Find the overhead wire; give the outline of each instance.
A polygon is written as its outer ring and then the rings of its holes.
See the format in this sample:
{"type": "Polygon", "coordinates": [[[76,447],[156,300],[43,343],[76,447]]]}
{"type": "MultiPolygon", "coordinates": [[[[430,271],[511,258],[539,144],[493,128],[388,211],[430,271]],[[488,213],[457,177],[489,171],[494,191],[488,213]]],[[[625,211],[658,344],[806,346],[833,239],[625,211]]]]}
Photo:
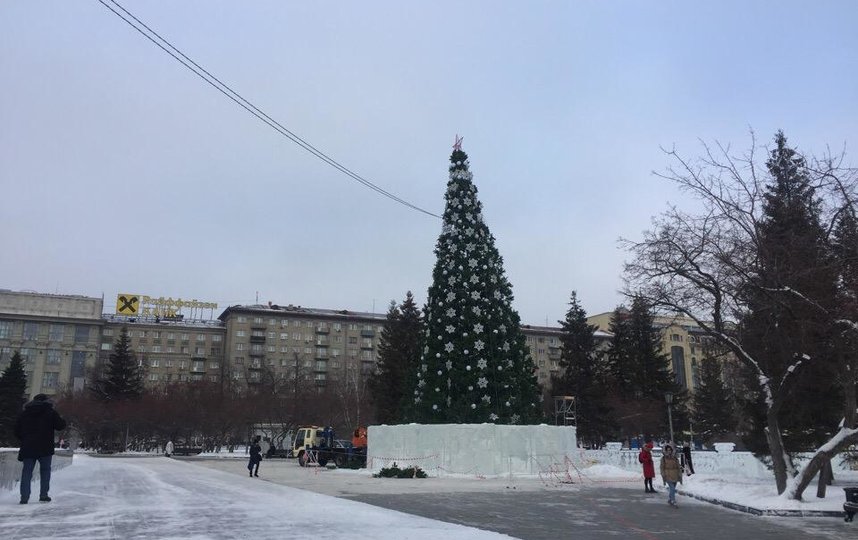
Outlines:
{"type": "Polygon", "coordinates": [[[433,217],[442,217],[411,203],[382,188],[341,164],[281,124],[185,54],[171,43],[142,21],[115,0],[97,0],[105,7],[197,76],[258,119],[306,151],[359,183],[383,196],[414,210],[433,217]],[[123,12],[117,11],[111,4],[123,12]]]}

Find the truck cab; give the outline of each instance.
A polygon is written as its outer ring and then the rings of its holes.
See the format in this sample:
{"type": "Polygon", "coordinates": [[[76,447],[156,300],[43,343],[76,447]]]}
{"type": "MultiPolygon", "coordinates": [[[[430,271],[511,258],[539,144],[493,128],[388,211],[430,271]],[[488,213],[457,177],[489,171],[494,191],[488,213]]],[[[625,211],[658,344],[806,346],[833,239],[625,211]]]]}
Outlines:
{"type": "Polygon", "coordinates": [[[328,459],[328,452],[333,446],[333,429],[316,426],[304,426],[297,429],[292,449],[292,455],[298,459],[301,466],[306,466],[308,462],[316,462],[321,466],[326,466],[328,459]]]}

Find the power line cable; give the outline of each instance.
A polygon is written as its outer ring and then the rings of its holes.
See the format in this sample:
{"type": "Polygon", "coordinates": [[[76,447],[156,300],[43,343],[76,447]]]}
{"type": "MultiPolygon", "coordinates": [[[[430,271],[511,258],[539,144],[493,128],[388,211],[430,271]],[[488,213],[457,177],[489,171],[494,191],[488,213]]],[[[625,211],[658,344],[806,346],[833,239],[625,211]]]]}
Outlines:
{"type": "Polygon", "coordinates": [[[104,0],[97,1],[197,76],[258,119],[311,154],[368,188],[388,198],[405,206],[430,216],[441,218],[436,214],[432,213],[409,202],[380,187],[341,164],[272,118],[252,103],[197,63],[125,8],[115,0],[108,0],[129,17],[122,14],[104,0]]]}

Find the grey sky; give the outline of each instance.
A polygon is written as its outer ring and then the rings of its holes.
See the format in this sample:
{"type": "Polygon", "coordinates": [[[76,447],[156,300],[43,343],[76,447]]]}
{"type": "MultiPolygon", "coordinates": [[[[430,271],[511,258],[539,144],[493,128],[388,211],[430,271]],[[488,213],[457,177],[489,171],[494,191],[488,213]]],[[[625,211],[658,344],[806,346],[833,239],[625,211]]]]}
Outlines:
{"type": "MultiPolygon", "coordinates": [[[[453,135],[462,133],[488,224],[496,238],[524,323],[552,324],[564,314],[570,291],[576,289],[590,314],[610,310],[617,304],[623,253],[616,248],[618,236],[637,237],[653,215],[678,198],[671,186],[650,173],[667,165],[660,144],[696,155],[698,137],[747,146],[749,125],[766,141],[778,127],[804,152],[845,145],[853,151],[858,139],[858,2],[495,2],[234,2],[125,1],[121,3],[196,60],[292,130],[354,170],[418,206],[440,214],[453,135]]],[[[411,288],[422,304],[429,283],[440,222],[382,198],[305,153],[214,91],[96,2],[3,0],[0,4],[0,254],[0,287],[98,296],[129,292],[216,301],[222,305],[259,301],[343,309],[382,311],[411,288]]]]}

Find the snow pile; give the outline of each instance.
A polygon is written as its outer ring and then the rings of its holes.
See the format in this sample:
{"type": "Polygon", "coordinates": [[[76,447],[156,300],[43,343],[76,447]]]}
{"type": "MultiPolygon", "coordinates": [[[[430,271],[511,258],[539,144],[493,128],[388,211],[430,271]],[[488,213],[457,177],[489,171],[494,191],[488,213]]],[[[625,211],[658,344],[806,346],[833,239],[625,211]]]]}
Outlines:
{"type": "MultiPolygon", "coordinates": [[[[709,499],[713,499],[762,510],[838,511],[842,511],[845,495],[842,486],[858,485],[858,473],[843,473],[836,476],[836,484],[828,487],[825,499],[816,498],[816,483],[814,482],[805,492],[803,501],[788,500],[778,495],[774,480],[765,481],[746,477],[696,474],[690,477],[686,476],[679,488],[684,492],[709,499]]],[[[656,478],[656,483],[661,479],[656,478]]]]}
{"type": "Polygon", "coordinates": [[[621,468],[612,465],[599,464],[584,468],[578,471],[583,478],[591,480],[605,480],[628,481],[633,481],[642,480],[642,473],[635,474],[621,468]]]}

